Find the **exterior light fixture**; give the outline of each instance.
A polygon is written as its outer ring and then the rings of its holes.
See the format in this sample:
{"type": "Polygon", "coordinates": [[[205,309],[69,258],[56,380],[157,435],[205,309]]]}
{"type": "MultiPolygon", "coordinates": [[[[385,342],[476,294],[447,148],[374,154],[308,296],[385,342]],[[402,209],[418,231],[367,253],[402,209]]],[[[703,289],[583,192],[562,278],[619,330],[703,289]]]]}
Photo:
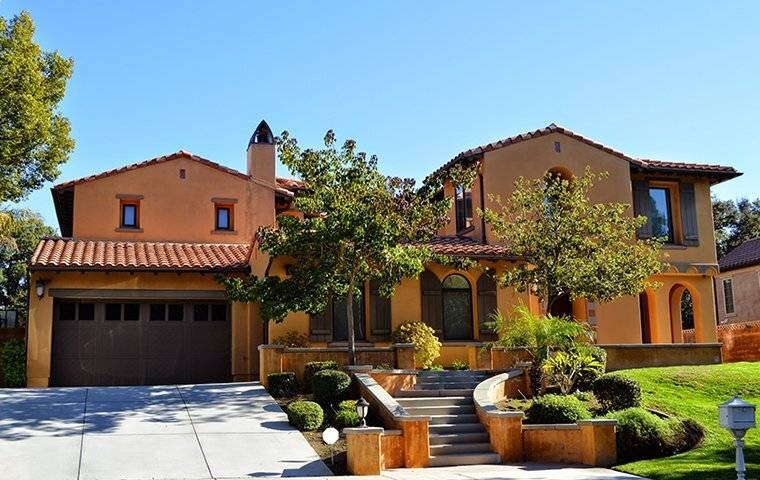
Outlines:
{"type": "Polygon", "coordinates": [[[724,403],[719,405],[719,415],[720,425],[730,431],[734,437],[736,450],[736,464],[737,480],[745,480],[745,476],[746,470],[743,451],[744,443],[743,439],[748,429],[756,427],[755,413],[756,407],[736,396],[734,398],[724,403]]]}
{"type": "Polygon", "coordinates": [[[356,410],[357,414],[361,420],[360,427],[367,427],[366,418],[368,414],[370,404],[362,397],[356,402],[356,410]]]}
{"type": "Polygon", "coordinates": [[[37,280],[35,284],[35,292],[36,294],[39,299],[43,298],[43,297],[45,293],[45,282],[42,280],[37,280]]]}

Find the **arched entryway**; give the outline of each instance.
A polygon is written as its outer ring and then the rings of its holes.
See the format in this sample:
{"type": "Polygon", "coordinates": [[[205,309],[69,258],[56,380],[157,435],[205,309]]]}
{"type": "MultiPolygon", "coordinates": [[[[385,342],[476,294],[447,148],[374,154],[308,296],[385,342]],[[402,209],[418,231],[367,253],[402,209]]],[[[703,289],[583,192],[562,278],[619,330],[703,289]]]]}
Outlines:
{"type": "Polygon", "coordinates": [[[549,313],[554,316],[558,316],[573,317],[573,303],[570,298],[569,294],[564,294],[556,299],[552,304],[549,309],[549,313]]]}
{"type": "Polygon", "coordinates": [[[701,312],[698,292],[690,285],[683,283],[677,283],[671,288],[669,296],[671,335],[671,341],[674,343],[683,343],[683,329],[695,328],[695,338],[701,338],[701,312]]]}
{"type": "Polygon", "coordinates": [[[655,299],[653,293],[650,291],[644,291],[639,296],[640,321],[641,327],[641,339],[642,343],[647,344],[652,343],[654,335],[653,330],[653,325],[656,325],[654,304],[655,306],[655,299]]]}
{"type": "Polygon", "coordinates": [[[457,274],[451,274],[444,279],[442,283],[443,332],[445,340],[471,340],[473,336],[472,299],[472,295],[470,282],[463,275],[457,274]]]}

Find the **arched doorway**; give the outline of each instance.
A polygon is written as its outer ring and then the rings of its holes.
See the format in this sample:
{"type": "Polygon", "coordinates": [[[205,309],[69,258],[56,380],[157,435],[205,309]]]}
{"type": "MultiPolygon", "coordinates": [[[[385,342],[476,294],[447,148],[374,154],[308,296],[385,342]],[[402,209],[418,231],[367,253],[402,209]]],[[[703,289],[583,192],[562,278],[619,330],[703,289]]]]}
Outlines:
{"type": "Polygon", "coordinates": [[[647,344],[652,343],[652,323],[649,294],[646,292],[642,292],[639,296],[640,318],[642,343],[647,344]]]}
{"type": "Polygon", "coordinates": [[[701,326],[701,313],[699,305],[699,297],[697,291],[692,287],[686,284],[678,283],[671,288],[669,299],[671,327],[671,341],[674,343],[683,343],[683,329],[695,328],[695,337],[698,339],[702,337],[701,326]]]}
{"type": "Polygon", "coordinates": [[[569,294],[564,294],[556,299],[553,303],[549,309],[549,313],[554,316],[558,316],[573,317],[573,303],[570,299],[569,294]]]}
{"type": "Polygon", "coordinates": [[[449,340],[471,340],[473,336],[472,299],[471,286],[468,280],[464,276],[457,274],[451,274],[442,281],[443,332],[444,339],[449,340]]]}

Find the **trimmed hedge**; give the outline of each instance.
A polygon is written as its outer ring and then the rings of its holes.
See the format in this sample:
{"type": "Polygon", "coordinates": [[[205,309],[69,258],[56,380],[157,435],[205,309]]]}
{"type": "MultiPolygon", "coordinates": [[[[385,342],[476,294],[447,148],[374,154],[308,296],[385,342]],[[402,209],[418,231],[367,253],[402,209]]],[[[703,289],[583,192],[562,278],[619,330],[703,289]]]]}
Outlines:
{"type": "Polygon", "coordinates": [[[294,372],[277,372],[267,374],[268,384],[268,390],[271,395],[276,398],[289,397],[298,393],[298,386],[295,374],[294,372]]]}
{"type": "Polygon", "coordinates": [[[4,383],[6,387],[15,388],[26,386],[26,357],[25,346],[23,342],[15,340],[9,340],[2,344],[2,348],[0,348],[0,365],[2,365],[2,371],[0,374],[0,387],[4,383]]]}
{"type": "Polygon", "coordinates": [[[602,409],[607,412],[616,411],[639,406],[641,401],[641,386],[634,380],[619,374],[605,374],[594,381],[592,388],[594,394],[602,409]]]}
{"type": "Polygon", "coordinates": [[[307,401],[297,401],[290,403],[287,407],[288,422],[300,431],[309,431],[318,429],[324,423],[324,413],[321,406],[315,402],[307,401]]]}
{"type": "Polygon", "coordinates": [[[690,419],[682,420],[675,418],[663,419],[641,407],[634,407],[612,413],[607,417],[618,420],[616,443],[620,462],[627,462],[644,459],[668,456],[689,450],[699,444],[704,437],[704,428],[695,421],[690,419]]]}
{"type": "Polygon", "coordinates": [[[535,399],[531,405],[526,411],[526,424],[556,424],[575,423],[579,420],[589,419],[593,417],[586,407],[576,396],[548,394],[535,399]]]}
{"type": "Polygon", "coordinates": [[[345,395],[350,385],[351,381],[349,375],[344,372],[337,370],[323,370],[314,374],[312,381],[312,388],[315,401],[324,406],[336,405],[345,395]]]}
{"type": "Polygon", "coordinates": [[[334,415],[332,423],[334,428],[341,429],[349,427],[356,427],[360,425],[361,420],[356,411],[356,400],[344,400],[339,403],[337,410],[334,415]]]}
{"type": "Polygon", "coordinates": [[[326,361],[318,361],[306,362],[304,370],[304,393],[311,393],[313,377],[317,372],[325,370],[339,370],[341,366],[335,361],[330,360],[326,361]]]}

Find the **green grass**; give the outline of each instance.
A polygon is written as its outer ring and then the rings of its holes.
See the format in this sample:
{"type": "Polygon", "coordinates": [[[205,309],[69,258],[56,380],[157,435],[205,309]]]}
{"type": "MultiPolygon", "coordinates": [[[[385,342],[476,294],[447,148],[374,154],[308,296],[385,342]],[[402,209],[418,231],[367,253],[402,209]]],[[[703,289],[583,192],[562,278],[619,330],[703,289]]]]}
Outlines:
{"type": "MultiPolygon", "coordinates": [[[[618,470],[657,480],[677,480],[726,479],[737,478],[734,469],[734,449],[731,435],[718,425],[718,404],[730,399],[734,395],[739,395],[745,400],[760,406],[760,363],[741,363],[717,365],[637,369],[620,372],[639,381],[642,388],[642,406],[654,408],[682,418],[690,417],[702,424],[707,431],[703,443],[693,450],[670,457],[634,462],[614,467],[618,470]]],[[[760,479],[760,429],[752,429],[745,438],[745,456],[748,479],[760,479]]]]}

